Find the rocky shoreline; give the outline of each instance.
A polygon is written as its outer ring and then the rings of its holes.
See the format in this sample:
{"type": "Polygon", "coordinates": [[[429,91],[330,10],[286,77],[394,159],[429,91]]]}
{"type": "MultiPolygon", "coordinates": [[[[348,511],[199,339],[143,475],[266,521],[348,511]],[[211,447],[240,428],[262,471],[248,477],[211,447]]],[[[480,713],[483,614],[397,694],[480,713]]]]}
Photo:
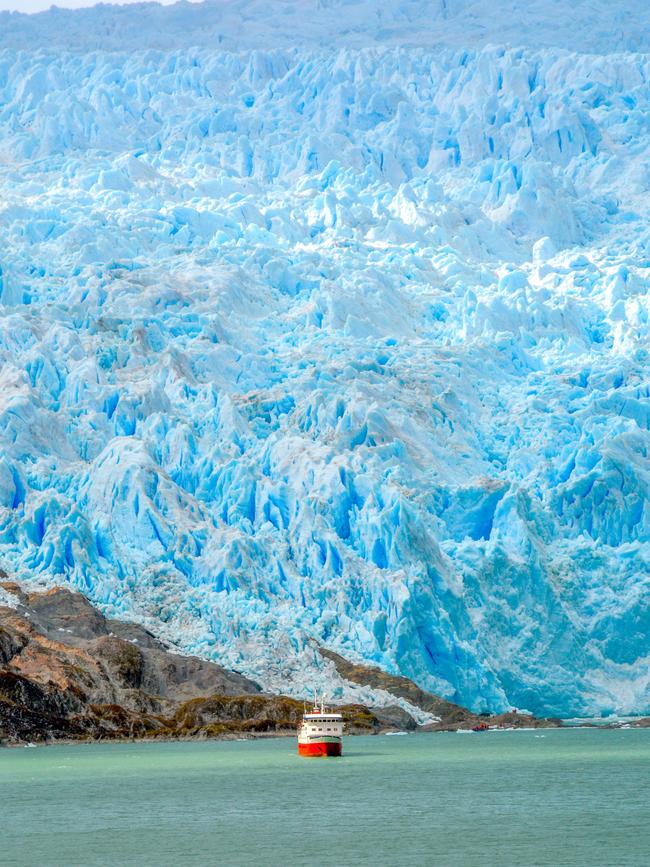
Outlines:
{"type": "MultiPolygon", "coordinates": [[[[29,592],[15,582],[3,581],[0,589],[13,603],[0,606],[0,745],[23,745],[27,743],[77,743],[138,740],[227,739],[295,736],[296,727],[303,713],[304,701],[292,697],[264,694],[259,685],[236,672],[199,658],[176,654],[140,625],[107,619],[80,594],[60,588],[44,592],[29,592]]],[[[344,716],[348,734],[378,734],[392,731],[425,732],[454,731],[482,726],[501,728],[546,728],[562,726],[560,719],[539,719],[515,711],[496,715],[481,715],[425,691],[406,678],[393,676],[377,668],[354,664],[325,648],[319,648],[323,657],[333,662],[339,675],[352,684],[365,685],[395,698],[395,703],[381,707],[347,704],[336,707],[344,716]],[[406,702],[436,717],[436,721],[421,726],[398,702],[406,702]]],[[[650,726],[650,719],[635,721],[634,725],[650,726]]]]}
{"type": "MultiPolygon", "coordinates": [[[[13,598],[13,607],[0,604],[0,743],[228,737],[293,734],[304,710],[304,701],[284,696],[263,694],[258,684],[239,674],[202,659],[174,653],[140,625],[105,618],[80,594],[59,588],[44,592],[28,592],[15,582],[0,582],[0,589],[13,598]]],[[[417,723],[398,705],[371,710],[363,705],[349,704],[337,708],[343,713],[350,733],[373,733],[391,728],[414,729],[417,723]]]]}

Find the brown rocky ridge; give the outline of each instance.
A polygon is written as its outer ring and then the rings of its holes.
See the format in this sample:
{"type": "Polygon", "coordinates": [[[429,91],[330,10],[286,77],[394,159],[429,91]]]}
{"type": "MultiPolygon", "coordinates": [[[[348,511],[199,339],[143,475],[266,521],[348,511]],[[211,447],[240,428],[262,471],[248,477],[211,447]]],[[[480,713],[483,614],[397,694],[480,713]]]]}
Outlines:
{"type": "Polygon", "coordinates": [[[522,728],[527,727],[542,728],[557,727],[562,724],[559,718],[538,718],[514,710],[500,714],[476,714],[464,707],[453,703],[423,690],[407,677],[392,675],[376,667],[354,664],[332,651],[319,647],[322,656],[332,661],[341,677],[354,683],[386,691],[397,698],[401,698],[439,718],[439,721],[416,727],[421,731],[454,731],[460,729],[469,729],[482,724],[507,728],[522,728]]]}
{"type": "MultiPolygon", "coordinates": [[[[80,594],[60,587],[44,592],[30,592],[16,583],[4,581],[0,587],[18,598],[17,608],[0,605],[0,744],[65,740],[87,740],[143,738],[229,737],[294,733],[303,711],[303,700],[262,693],[259,685],[238,673],[202,659],[173,652],[141,625],[106,618],[80,594]]],[[[356,665],[321,647],[322,655],[333,662],[341,676],[350,682],[380,688],[440,717],[441,722],[419,728],[412,716],[397,704],[372,709],[361,705],[340,705],[350,733],[375,733],[387,730],[428,730],[466,728],[481,722],[479,717],[469,711],[422,690],[406,678],[389,675],[379,669],[356,665]]],[[[510,725],[550,725],[556,721],[533,721],[530,716],[512,715],[502,721],[510,725]]],[[[498,716],[489,723],[501,722],[498,716]]]]}

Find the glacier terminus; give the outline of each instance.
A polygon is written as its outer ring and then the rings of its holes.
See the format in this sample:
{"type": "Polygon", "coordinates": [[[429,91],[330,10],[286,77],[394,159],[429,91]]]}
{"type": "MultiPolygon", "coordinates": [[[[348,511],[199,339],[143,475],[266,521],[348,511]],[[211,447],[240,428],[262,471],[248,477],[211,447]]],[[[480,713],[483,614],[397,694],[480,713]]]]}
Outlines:
{"type": "Polygon", "coordinates": [[[136,620],[181,649],[213,659],[273,689],[301,696],[313,685],[333,698],[354,698],[317,646],[410,677],[424,688],[479,711],[515,708],[562,716],[650,714],[650,12],[626,1],[572,3],[573,26],[564,3],[504,1],[491,11],[464,0],[317,0],[238,3],[152,5],[0,15],[0,567],[35,585],[70,584],[112,616],[136,620]]]}

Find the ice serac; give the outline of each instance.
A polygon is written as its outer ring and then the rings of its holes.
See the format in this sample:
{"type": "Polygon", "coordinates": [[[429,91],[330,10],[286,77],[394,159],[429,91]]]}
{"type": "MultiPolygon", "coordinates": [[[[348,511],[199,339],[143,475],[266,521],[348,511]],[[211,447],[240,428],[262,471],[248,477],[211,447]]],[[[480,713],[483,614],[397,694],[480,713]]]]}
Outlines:
{"type": "Polygon", "coordinates": [[[477,710],[520,707],[543,715],[650,711],[650,301],[648,28],[636,25],[628,3],[571,4],[576,16],[602,9],[578,35],[565,24],[567,4],[499,4],[494,21],[508,22],[488,46],[476,3],[382,3],[341,3],[321,1],[306,29],[292,29],[296,7],[278,2],[250,6],[250,27],[239,29],[218,4],[112,8],[0,18],[0,565],[28,580],[72,584],[112,616],[134,618],[189,652],[204,654],[268,687],[301,694],[310,687],[345,690],[319,646],[412,678],[424,688],[477,710]]]}

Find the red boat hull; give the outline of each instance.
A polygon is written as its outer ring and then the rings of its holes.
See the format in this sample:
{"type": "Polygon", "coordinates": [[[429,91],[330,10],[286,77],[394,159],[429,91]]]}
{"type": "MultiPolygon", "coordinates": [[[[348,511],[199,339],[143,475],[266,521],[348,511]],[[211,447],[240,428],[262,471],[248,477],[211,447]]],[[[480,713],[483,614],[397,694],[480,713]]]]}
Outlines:
{"type": "Polygon", "coordinates": [[[312,742],[308,743],[298,743],[298,755],[310,757],[329,757],[342,755],[342,744],[334,742],[312,742]]]}

